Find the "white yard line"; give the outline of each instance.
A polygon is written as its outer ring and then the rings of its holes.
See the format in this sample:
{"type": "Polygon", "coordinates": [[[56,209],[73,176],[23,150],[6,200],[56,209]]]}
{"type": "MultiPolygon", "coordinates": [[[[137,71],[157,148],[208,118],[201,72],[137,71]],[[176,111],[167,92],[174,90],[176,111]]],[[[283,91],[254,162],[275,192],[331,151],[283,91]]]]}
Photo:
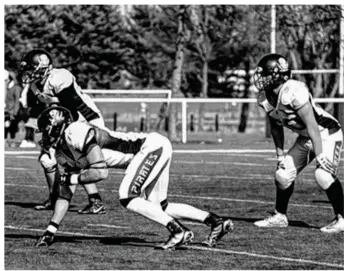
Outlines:
{"type": "MultiPolygon", "coordinates": [[[[30,171],[32,170],[28,168],[14,167],[5,167],[5,170],[13,170],[18,171],[16,170],[23,171],[30,171]]],[[[9,177],[5,177],[6,179],[9,177]]]]}
{"type": "MultiPolygon", "coordinates": [[[[186,247],[194,250],[198,250],[207,251],[221,253],[247,256],[251,257],[262,258],[280,261],[285,261],[297,263],[308,264],[331,267],[336,268],[344,268],[344,265],[340,264],[336,264],[318,261],[309,260],[305,259],[297,258],[284,257],[280,257],[272,255],[267,255],[247,252],[245,251],[239,251],[223,249],[215,248],[202,247],[193,245],[190,245],[186,247]]],[[[107,238],[103,235],[94,235],[77,232],[59,231],[58,233],[63,235],[74,236],[84,237],[99,238],[107,238]]],[[[4,226],[5,229],[27,231],[40,232],[44,233],[45,229],[40,229],[21,227],[9,225],[4,226]]]]}
{"type": "MultiPolygon", "coordinates": [[[[217,201],[241,202],[244,203],[266,204],[275,204],[275,202],[270,201],[250,200],[244,199],[222,198],[218,197],[202,196],[200,196],[182,195],[178,194],[168,194],[169,197],[173,197],[191,199],[197,199],[217,201]]],[[[306,204],[302,204],[290,203],[289,206],[303,207],[308,208],[332,209],[332,207],[328,206],[312,205],[306,204]]],[[[47,189],[46,185],[38,186],[34,185],[20,184],[5,184],[5,186],[12,186],[16,187],[16,186],[33,188],[42,189],[47,189]]],[[[97,189],[101,192],[109,192],[118,193],[118,190],[97,189]]]]}
{"type": "Polygon", "coordinates": [[[131,227],[125,226],[112,225],[104,224],[87,224],[87,226],[94,227],[100,227],[111,228],[126,229],[131,227]]]}
{"type": "Polygon", "coordinates": [[[197,250],[216,252],[228,254],[233,254],[247,256],[259,258],[263,258],[272,260],[292,262],[306,264],[311,264],[330,267],[339,268],[344,268],[344,264],[336,264],[324,262],[310,260],[297,258],[281,257],[270,255],[268,255],[253,253],[242,251],[238,251],[223,249],[213,248],[201,247],[191,245],[187,247],[190,248],[197,250]]]}

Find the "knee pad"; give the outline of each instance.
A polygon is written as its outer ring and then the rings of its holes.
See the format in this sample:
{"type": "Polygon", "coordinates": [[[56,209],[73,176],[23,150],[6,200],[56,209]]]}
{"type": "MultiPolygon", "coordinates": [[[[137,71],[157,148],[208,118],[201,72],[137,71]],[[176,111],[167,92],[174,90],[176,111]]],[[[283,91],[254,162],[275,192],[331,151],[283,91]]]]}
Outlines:
{"type": "Polygon", "coordinates": [[[295,168],[287,169],[289,168],[285,169],[280,168],[276,170],[275,175],[276,184],[280,189],[284,190],[288,188],[296,178],[296,170],[295,168]]]}
{"type": "Polygon", "coordinates": [[[45,153],[40,156],[39,160],[41,164],[44,169],[49,171],[50,170],[54,168],[56,169],[57,163],[55,157],[53,157],[51,158],[49,154],[45,153]]]}
{"type": "Polygon", "coordinates": [[[315,171],[315,179],[318,184],[323,190],[327,190],[335,180],[335,179],[333,175],[326,171],[321,168],[317,168],[315,171]]]}

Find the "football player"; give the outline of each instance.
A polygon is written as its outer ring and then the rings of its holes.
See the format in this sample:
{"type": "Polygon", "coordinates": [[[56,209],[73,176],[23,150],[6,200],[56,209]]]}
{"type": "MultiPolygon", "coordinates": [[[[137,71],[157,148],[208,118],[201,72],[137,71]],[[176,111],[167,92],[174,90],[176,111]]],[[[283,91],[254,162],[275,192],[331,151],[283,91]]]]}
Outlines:
{"type": "Polygon", "coordinates": [[[156,247],[165,250],[173,249],[178,246],[189,243],[193,238],[193,232],[180,223],[178,219],[187,219],[202,222],[211,228],[210,234],[204,244],[213,247],[224,235],[233,230],[233,224],[231,220],[196,208],[187,204],[173,203],[167,201],[167,194],[169,182],[169,175],[172,153],[172,145],[167,138],[157,133],[124,133],[101,129],[88,123],[79,121],[73,122],[69,111],[63,107],[47,108],[38,119],[38,127],[49,139],[49,143],[56,146],[56,158],[59,164],[65,169],[59,180],[59,185],[56,191],[57,198],[54,213],[46,230],[42,237],[37,241],[36,246],[48,246],[52,244],[54,237],[63,218],[66,213],[77,184],[84,184],[97,182],[108,178],[108,167],[126,168],[125,173],[119,188],[119,203],[126,208],[166,227],[171,234],[167,242],[156,247]]]}
{"type": "Polygon", "coordinates": [[[342,186],[336,174],[340,159],[340,154],[343,142],[343,134],[340,125],[336,119],[320,107],[316,106],[306,84],[300,81],[291,79],[291,70],[286,58],[278,54],[269,54],[260,59],[254,74],[254,82],[259,91],[258,104],[267,112],[271,125],[271,133],[275,145],[277,158],[277,168],[275,173],[276,197],[275,214],[263,220],[257,221],[253,224],[259,227],[288,227],[288,220],[286,215],[289,200],[293,192],[295,180],[298,175],[312,160],[316,158],[315,179],[318,184],[325,192],[333,208],[335,218],[331,223],[321,228],[321,232],[330,233],[344,232],[343,193],[342,186]],[[286,154],[284,151],[284,133],[283,126],[298,134],[296,141],[286,154]]]}
{"type": "MultiPolygon", "coordinates": [[[[55,68],[53,66],[53,60],[49,53],[41,49],[35,49],[28,52],[24,57],[21,63],[21,79],[24,85],[32,85],[25,90],[31,89],[40,101],[47,104],[53,104],[57,103],[69,109],[75,119],[83,119],[99,127],[105,127],[104,121],[99,110],[90,97],[82,92],[73,75],[68,70],[55,68]]],[[[49,189],[51,196],[54,181],[57,177],[57,164],[54,155],[54,149],[47,149],[44,142],[48,139],[43,138],[41,142],[42,150],[39,160],[44,170],[49,189]]],[[[78,212],[81,214],[98,214],[105,213],[105,209],[95,184],[83,185],[89,197],[89,204],[78,212]]],[[[41,210],[52,209],[53,203],[49,195],[49,199],[42,204],[35,207],[36,210],[41,210]]]]}

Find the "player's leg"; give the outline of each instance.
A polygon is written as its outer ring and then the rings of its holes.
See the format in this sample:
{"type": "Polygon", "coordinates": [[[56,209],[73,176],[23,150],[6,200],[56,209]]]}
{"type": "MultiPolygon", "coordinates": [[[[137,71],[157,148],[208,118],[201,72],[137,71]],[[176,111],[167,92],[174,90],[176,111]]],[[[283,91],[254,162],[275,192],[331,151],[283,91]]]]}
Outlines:
{"type": "Polygon", "coordinates": [[[282,162],[278,164],[275,174],[276,196],[275,209],[275,214],[263,220],[257,221],[253,224],[259,227],[288,227],[287,212],[288,204],[292,194],[294,190],[294,182],[297,176],[302,170],[306,166],[314,159],[314,155],[311,150],[312,150],[312,146],[311,141],[303,137],[298,137],[295,143],[290,149],[282,162]]]}
{"type": "MultiPolygon", "coordinates": [[[[332,233],[344,232],[344,208],[343,189],[341,184],[337,176],[330,173],[323,169],[317,165],[315,172],[315,178],[320,187],[325,191],[330,202],[332,206],[335,215],[335,219],[328,225],[321,228],[321,232],[332,233]]],[[[322,135],[323,153],[334,166],[336,168],[338,167],[340,160],[340,154],[343,143],[343,136],[341,130],[331,135],[323,134],[322,135]]]]}
{"type": "MultiPolygon", "coordinates": [[[[139,153],[135,155],[132,161],[126,170],[125,175],[119,189],[120,203],[126,208],[164,226],[170,231],[171,236],[162,248],[165,249],[172,249],[179,245],[187,243],[193,238],[193,233],[184,226],[178,221],[162,210],[158,196],[153,200],[152,192],[160,177],[165,171],[169,171],[170,160],[172,153],[171,143],[164,137],[155,133],[153,133],[148,136],[139,153]]],[[[166,198],[168,182],[166,188],[162,188],[160,196],[166,198]]]]}
{"type": "Polygon", "coordinates": [[[208,212],[195,207],[188,204],[180,203],[173,203],[167,201],[167,194],[169,182],[170,166],[170,161],[168,167],[161,174],[158,181],[156,183],[152,182],[145,190],[146,195],[148,196],[148,200],[160,204],[165,212],[172,217],[179,220],[189,220],[198,222],[203,223],[211,228],[210,234],[207,239],[203,244],[209,246],[215,246],[222,237],[226,234],[234,229],[233,222],[228,218],[223,217],[216,215],[218,214],[208,212]]]}
{"type": "Polygon", "coordinates": [[[79,215],[80,214],[105,214],[106,210],[103,204],[102,199],[100,195],[97,187],[95,183],[90,183],[92,184],[83,185],[84,188],[88,196],[89,204],[82,209],[78,210],[79,215]]]}
{"type": "Polygon", "coordinates": [[[53,189],[56,178],[58,178],[58,172],[57,163],[55,158],[55,154],[51,148],[49,153],[42,151],[40,157],[39,156],[39,161],[43,169],[46,180],[48,187],[49,195],[47,200],[46,200],[41,204],[35,206],[34,209],[37,210],[49,210],[53,209],[52,194],[53,196],[53,189]]]}
{"type": "MultiPolygon", "coordinates": [[[[79,214],[105,214],[106,212],[105,206],[103,204],[102,199],[95,183],[91,183],[93,184],[88,184],[83,186],[88,196],[89,204],[83,208],[79,210],[78,211],[79,214]]],[[[104,119],[102,117],[89,121],[89,123],[96,126],[100,128],[104,128],[105,126],[104,119]]],[[[100,116],[100,111],[99,114],[100,116]]]]}

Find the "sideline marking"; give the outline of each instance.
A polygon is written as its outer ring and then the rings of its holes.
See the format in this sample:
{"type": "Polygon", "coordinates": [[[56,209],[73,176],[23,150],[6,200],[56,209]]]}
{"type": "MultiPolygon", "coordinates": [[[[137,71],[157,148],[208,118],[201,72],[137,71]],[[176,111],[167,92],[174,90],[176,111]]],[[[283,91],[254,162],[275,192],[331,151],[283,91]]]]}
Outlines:
{"type": "Polygon", "coordinates": [[[15,167],[5,167],[5,170],[20,170],[27,171],[32,169],[27,168],[23,168],[17,167],[19,168],[15,167]]]}
{"type": "MultiPolygon", "coordinates": [[[[205,200],[226,201],[237,202],[248,203],[269,204],[275,204],[275,202],[264,201],[256,200],[236,199],[226,198],[213,197],[205,196],[196,196],[186,195],[172,194],[168,194],[169,197],[185,198],[190,199],[201,199],[205,200]]],[[[328,209],[332,209],[332,207],[328,206],[313,205],[303,204],[290,203],[289,206],[303,207],[308,208],[317,208],[328,209]]],[[[34,185],[18,184],[5,184],[5,186],[14,186],[27,187],[34,188],[47,189],[47,185],[38,186],[34,185]]],[[[97,189],[102,192],[107,192],[118,193],[118,190],[97,189]]],[[[80,187],[76,189],[83,189],[80,187]]]]}
{"type": "MultiPolygon", "coordinates": [[[[321,265],[324,266],[340,268],[344,268],[344,265],[338,264],[334,264],[325,262],[321,262],[303,259],[284,257],[279,257],[277,256],[260,254],[241,251],[228,250],[224,249],[212,248],[201,247],[190,245],[186,247],[195,250],[199,250],[215,252],[223,253],[228,254],[234,254],[254,257],[261,258],[271,259],[281,261],[295,262],[307,264],[321,265]]],[[[57,235],[62,234],[72,236],[88,237],[95,238],[107,238],[103,235],[97,235],[85,234],[78,232],[59,231],[57,235]]],[[[43,232],[46,230],[39,229],[20,227],[9,225],[4,226],[5,229],[18,230],[32,231],[37,232],[43,232]]]]}
{"type": "Polygon", "coordinates": [[[87,226],[94,227],[102,227],[109,228],[113,228],[126,229],[131,227],[125,226],[110,225],[108,224],[87,224],[87,226]]]}
{"type": "Polygon", "coordinates": [[[294,258],[285,257],[281,257],[270,255],[266,255],[262,254],[252,253],[241,251],[228,250],[224,249],[212,248],[201,247],[190,245],[186,247],[196,250],[200,250],[230,254],[234,254],[248,256],[260,258],[264,258],[281,261],[295,262],[307,264],[321,265],[324,266],[340,268],[344,268],[344,265],[338,264],[334,264],[325,262],[321,262],[310,260],[294,258]]]}

